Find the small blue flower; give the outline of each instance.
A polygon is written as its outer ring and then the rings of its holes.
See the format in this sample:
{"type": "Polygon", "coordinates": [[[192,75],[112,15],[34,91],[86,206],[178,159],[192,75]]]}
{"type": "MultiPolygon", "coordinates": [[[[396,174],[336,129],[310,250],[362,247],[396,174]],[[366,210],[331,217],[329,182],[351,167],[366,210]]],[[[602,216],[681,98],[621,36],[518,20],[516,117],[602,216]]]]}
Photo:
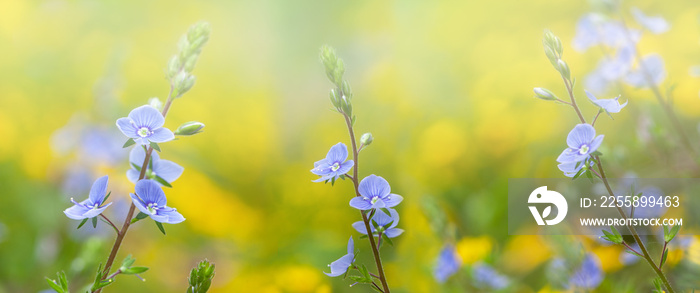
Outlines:
{"type": "Polygon", "coordinates": [[[168,129],[163,127],[165,119],[159,111],[151,106],[145,105],[132,110],[127,117],[117,119],[117,125],[123,134],[132,139],[138,144],[145,145],[149,145],[150,142],[160,143],[169,141],[175,138],[173,132],[168,129]]]}
{"type": "Polygon", "coordinates": [[[313,182],[320,182],[328,180],[334,180],[350,171],[350,169],[355,165],[353,160],[346,161],[348,156],[348,151],[346,145],[342,143],[339,143],[331,147],[325,158],[314,163],[314,167],[311,172],[322,177],[313,182]]]}
{"type": "MultiPolygon", "coordinates": [[[[171,183],[180,177],[184,170],[184,168],[173,162],[166,160],[161,160],[156,152],[151,152],[151,161],[148,165],[145,179],[154,179],[158,177],[169,183],[171,183]]],[[[142,146],[138,145],[131,150],[129,158],[131,169],[127,171],[126,175],[129,180],[134,183],[138,181],[140,173],[139,169],[142,167],[146,152],[142,146]]],[[[161,186],[160,182],[156,181],[161,186]]]]}
{"type": "Polygon", "coordinates": [[[101,214],[108,206],[112,204],[111,202],[105,205],[104,203],[108,181],[108,176],[104,176],[97,179],[93,184],[89,194],[89,198],[79,203],[74,201],[71,197],[71,202],[75,205],[63,211],[67,217],[76,220],[81,220],[95,217],[101,214]]]}
{"type": "Polygon", "coordinates": [[[147,179],[137,181],[135,189],[136,194],[130,194],[134,204],[140,211],[149,216],[154,220],[162,223],[175,224],[183,222],[185,219],[177,210],[166,205],[167,201],[164,193],[160,186],[155,181],[147,179]]]}
{"type": "Polygon", "coordinates": [[[563,172],[565,176],[569,177],[573,177],[582,169],[585,164],[589,164],[589,167],[593,166],[593,161],[588,160],[590,161],[578,162],[571,162],[561,163],[557,166],[563,172]]]}
{"type": "MultiPolygon", "coordinates": [[[[394,209],[388,208],[390,215],[388,215],[381,210],[376,211],[370,222],[370,228],[374,236],[378,236],[377,230],[378,230],[372,222],[376,223],[376,225],[383,234],[390,238],[396,237],[402,234],[404,230],[403,229],[395,228],[398,224],[399,220],[399,216],[398,212],[394,209]]],[[[366,228],[363,221],[359,221],[352,224],[353,228],[354,228],[359,232],[366,235],[367,233],[366,228]]]]}
{"type": "MultiPolygon", "coordinates": [[[[618,21],[609,20],[603,15],[595,13],[589,13],[582,17],[577,24],[576,30],[576,34],[572,42],[573,48],[580,52],[586,51],[588,48],[602,44],[610,48],[617,48],[624,45],[627,41],[627,31],[622,23],[618,21]]],[[[637,42],[641,37],[641,33],[639,30],[629,29],[630,36],[633,42],[637,42]]]]}
{"type": "Polygon", "coordinates": [[[350,200],[350,206],[351,206],[360,210],[365,210],[379,208],[388,208],[396,206],[403,200],[402,196],[395,194],[391,194],[391,189],[389,183],[384,178],[372,174],[361,181],[358,188],[360,195],[350,200]]]}
{"type": "Polygon", "coordinates": [[[644,14],[639,8],[633,7],[631,12],[636,21],[642,26],[647,29],[654,34],[660,34],[666,32],[670,29],[670,26],[666,20],[662,17],[658,16],[654,17],[650,17],[644,14]]]}
{"type": "Polygon", "coordinates": [[[582,289],[594,289],[598,287],[604,278],[604,274],[601,266],[600,261],[596,255],[590,253],[585,256],[581,265],[572,275],[569,280],[570,285],[582,289]]]}
{"type": "Polygon", "coordinates": [[[608,113],[618,113],[627,105],[627,101],[623,104],[619,104],[619,96],[612,99],[597,99],[591,92],[585,91],[590,101],[594,104],[602,109],[608,113]]]}
{"type": "Polygon", "coordinates": [[[644,70],[645,68],[649,75],[650,73],[653,84],[658,85],[666,78],[666,73],[663,60],[661,56],[655,53],[644,56],[641,62],[643,64],[638,64],[637,68],[631,71],[625,76],[624,81],[633,86],[640,88],[649,87],[644,70]]]}
{"type": "Polygon", "coordinates": [[[568,135],[567,140],[568,148],[563,151],[557,159],[559,163],[579,162],[583,161],[590,157],[590,154],[597,150],[602,143],[604,135],[595,136],[597,131],[589,124],[577,124],[574,128],[568,135]]]}
{"type": "Polygon", "coordinates": [[[347,249],[347,254],[343,256],[337,260],[328,265],[331,269],[330,273],[323,272],[328,276],[333,277],[339,276],[345,274],[350,266],[353,264],[355,256],[354,253],[354,244],[353,240],[351,236],[348,242],[347,249]]]}
{"type": "Polygon", "coordinates": [[[472,276],[474,280],[474,285],[478,288],[482,289],[495,290],[500,290],[506,288],[510,283],[510,279],[507,277],[497,272],[490,266],[482,263],[475,265],[472,269],[472,276]]]}
{"type": "Polygon", "coordinates": [[[456,251],[453,245],[447,243],[442,249],[438,257],[436,266],[433,273],[436,280],[440,283],[444,283],[448,278],[456,273],[460,269],[461,265],[461,260],[456,251]]]}

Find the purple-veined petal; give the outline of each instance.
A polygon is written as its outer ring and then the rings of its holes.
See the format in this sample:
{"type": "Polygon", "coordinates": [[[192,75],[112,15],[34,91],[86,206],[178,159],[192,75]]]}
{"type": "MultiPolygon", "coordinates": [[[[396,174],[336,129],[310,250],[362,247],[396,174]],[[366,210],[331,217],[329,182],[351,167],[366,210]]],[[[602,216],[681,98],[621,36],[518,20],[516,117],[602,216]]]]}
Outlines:
{"type": "Polygon", "coordinates": [[[384,234],[388,237],[390,238],[394,238],[400,235],[404,232],[404,230],[399,228],[391,228],[387,230],[386,230],[384,234]]]}
{"type": "MultiPolygon", "coordinates": [[[[154,214],[150,211],[148,209],[144,204],[145,204],[141,199],[136,196],[136,194],[131,193],[130,195],[132,199],[132,201],[139,211],[149,216],[154,220],[159,222],[163,222],[167,220],[168,217],[166,216],[154,214]]],[[[138,182],[142,182],[147,180],[142,180],[138,182]]]]}
{"type": "Polygon", "coordinates": [[[340,165],[340,168],[335,172],[338,174],[345,174],[349,172],[350,170],[354,165],[354,161],[350,160],[348,160],[340,165]]]}
{"type": "Polygon", "coordinates": [[[166,128],[158,128],[154,130],[153,129],[153,134],[148,137],[148,140],[153,142],[160,143],[166,142],[174,139],[175,137],[172,131],[166,128]]]}
{"type": "Polygon", "coordinates": [[[387,206],[383,199],[379,199],[375,201],[371,206],[372,209],[379,209],[384,208],[388,207],[387,206]]]}
{"type": "Polygon", "coordinates": [[[382,200],[379,201],[383,201],[386,207],[389,208],[393,207],[399,204],[403,199],[404,198],[400,195],[396,194],[391,194],[387,197],[382,200]]]}
{"type": "Polygon", "coordinates": [[[178,212],[174,209],[171,208],[164,211],[162,210],[157,213],[168,218],[164,221],[160,222],[171,224],[177,224],[182,222],[186,219],[178,212]]]}
{"type": "Polygon", "coordinates": [[[132,124],[131,119],[127,118],[119,118],[116,123],[117,126],[123,134],[130,138],[135,138],[139,137],[137,133],[137,128],[132,124]]]}
{"type": "MultiPolygon", "coordinates": [[[[352,224],[352,227],[357,231],[362,234],[367,234],[366,228],[363,221],[357,221],[352,224]]],[[[370,229],[373,229],[371,225],[370,224],[370,229]]],[[[373,233],[373,230],[372,231],[373,233]]]]}
{"type": "Polygon", "coordinates": [[[310,170],[313,174],[317,175],[322,176],[329,174],[331,172],[331,168],[329,163],[328,163],[327,159],[323,159],[314,163],[314,168],[310,170]]]}
{"type": "Polygon", "coordinates": [[[632,12],[633,16],[637,22],[642,26],[647,29],[654,34],[660,34],[666,32],[670,29],[670,26],[666,20],[662,17],[658,16],[650,17],[644,14],[639,8],[633,7],[632,12]]]}
{"type": "Polygon", "coordinates": [[[78,205],[74,205],[64,210],[64,214],[69,218],[75,220],[81,220],[86,218],[85,215],[90,209],[85,207],[86,206],[78,205]]]}
{"type": "Polygon", "coordinates": [[[112,202],[109,203],[99,208],[95,209],[90,209],[84,214],[85,218],[91,218],[100,215],[106,208],[112,204],[112,202]]]}
{"type": "Polygon", "coordinates": [[[573,162],[577,162],[578,157],[576,156],[578,152],[576,152],[570,148],[566,148],[559,156],[556,160],[557,162],[564,163],[573,162]]]}
{"type": "Polygon", "coordinates": [[[373,174],[364,178],[360,183],[358,188],[361,195],[368,198],[371,198],[375,196],[382,198],[386,197],[391,191],[389,183],[383,178],[379,176],[373,174]]]}
{"type": "Polygon", "coordinates": [[[599,148],[602,143],[604,136],[605,135],[599,135],[590,143],[589,148],[589,154],[595,151],[599,148]]]}
{"type": "Polygon", "coordinates": [[[101,204],[104,199],[106,192],[108,181],[108,177],[107,175],[97,179],[93,184],[89,194],[90,204],[99,203],[101,204]]]}
{"type": "Polygon", "coordinates": [[[372,218],[373,221],[377,223],[377,225],[386,227],[388,224],[396,220],[392,217],[394,216],[398,216],[398,214],[395,209],[392,209],[388,208],[389,212],[390,212],[391,216],[386,214],[385,212],[381,210],[377,210],[372,218]]]}
{"type": "Polygon", "coordinates": [[[569,147],[574,149],[578,149],[581,145],[590,143],[594,138],[596,133],[594,128],[588,124],[577,124],[574,128],[567,136],[567,143],[569,147]]]}
{"type": "Polygon", "coordinates": [[[584,163],[574,162],[566,162],[568,163],[564,163],[558,164],[558,168],[563,172],[565,176],[570,177],[572,177],[576,175],[580,170],[583,167],[584,163]]]}
{"type": "Polygon", "coordinates": [[[343,162],[347,159],[348,155],[348,151],[346,145],[342,143],[337,143],[336,145],[332,146],[328,153],[327,154],[326,158],[330,163],[339,162],[343,162]]]}
{"type": "Polygon", "coordinates": [[[181,166],[173,162],[166,160],[160,160],[154,164],[154,168],[153,172],[158,176],[166,181],[166,182],[171,183],[180,177],[184,171],[184,167],[181,166]]]}
{"type": "Polygon", "coordinates": [[[135,188],[136,193],[143,201],[147,205],[151,203],[156,203],[160,207],[164,207],[167,203],[165,195],[163,191],[158,183],[152,180],[146,179],[137,182],[135,188]]]}
{"type": "Polygon", "coordinates": [[[312,181],[313,182],[323,182],[327,180],[331,180],[331,179],[336,176],[333,176],[332,174],[328,174],[330,175],[327,175],[312,181]]]}
{"type": "Polygon", "coordinates": [[[372,208],[372,204],[368,201],[363,199],[363,197],[355,197],[351,199],[349,203],[351,207],[361,210],[367,210],[371,208],[372,208]]]}
{"type": "Polygon", "coordinates": [[[350,254],[354,255],[354,241],[352,237],[353,236],[350,236],[347,247],[347,253],[350,254]]]}
{"type": "Polygon", "coordinates": [[[131,120],[135,123],[137,127],[146,127],[152,130],[158,129],[163,126],[165,119],[159,111],[153,107],[148,105],[144,105],[132,110],[128,115],[131,120]]]}

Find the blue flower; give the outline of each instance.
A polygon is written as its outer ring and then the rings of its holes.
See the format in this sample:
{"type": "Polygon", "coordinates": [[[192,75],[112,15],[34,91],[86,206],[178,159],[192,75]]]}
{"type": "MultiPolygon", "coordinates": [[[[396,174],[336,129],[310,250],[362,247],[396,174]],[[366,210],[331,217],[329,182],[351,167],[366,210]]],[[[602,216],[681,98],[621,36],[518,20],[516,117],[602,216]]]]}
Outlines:
{"type": "Polygon", "coordinates": [[[123,134],[130,138],[134,139],[135,142],[142,145],[147,145],[151,142],[160,143],[169,141],[175,138],[173,132],[168,129],[163,127],[165,119],[159,111],[151,106],[145,105],[132,110],[127,117],[121,118],[118,119],[116,124],[123,134]]]}
{"type": "Polygon", "coordinates": [[[444,283],[448,278],[456,273],[460,269],[461,265],[461,259],[457,254],[453,245],[449,244],[446,244],[441,251],[439,255],[437,260],[437,264],[434,271],[434,276],[436,280],[440,283],[444,283]]]}
{"type": "Polygon", "coordinates": [[[597,99],[591,92],[585,91],[590,101],[594,104],[599,107],[603,110],[609,113],[618,113],[626,106],[628,102],[623,103],[625,104],[620,104],[618,100],[619,100],[619,96],[612,99],[597,99]]]}
{"type": "Polygon", "coordinates": [[[604,278],[604,274],[601,266],[600,261],[596,255],[588,253],[584,258],[582,262],[580,267],[573,273],[569,280],[570,285],[582,289],[594,289],[598,287],[604,278]]]}
{"type": "Polygon", "coordinates": [[[663,18],[659,16],[654,17],[650,17],[644,14],[639,8],[633,7],[631,12],[636,21],[642,26],[647,29],[654,34],[660,34],[665,32],[669,30],[670,26],[667,21],[663,18]]]}
{"type": "MultiPolygon", "coordinates": [[[[618,21],[609,20],[604,16],[593,12],[582,17],[577,24],[576,30],[576,34],[571,44],[575,50],[582,52],[593,46],[602,45],[612,48],[617,48],[623,45],[627,42],[627,31],[622,23],[618,21]]],[[[641,35],[640,31],[631,29],[629,31],[631,39],[636,42],[640,39],[641,35]]]]}
{"type": "Polygon", "coordinates": [[[565,176],[570,177],[570,178],[575,176],[583,167],[586,163],[590,166],[589,167],[593,166],[593,161],[588,161],[584,162],[573,162],[559,163],[558,168],[563,172],[565,176]]]}
{"type": "Polygon", "coordinates": [[[136,194],[130,194],[134,204],[140,211],[149,216],[154,220],[162,223],[175,224],[183,222],[185,219],[182,215],[173,208],[167,206],[166,198],[164,193],[160,186],[155,181],[147,179],[137,181],[135,188],[136,194]]]}
{"type": "MultiPolygon", "coordinates": [[[[395,228],[398,224],[399,220],[399,216],[398,212],[394,209],[388,209],[390,216],[380,210],[376,211],[370,222],[370,228],[373,234],[374,235],[378,236],[378,229],[389,238],[393,238],[398,236],[402,234],[404,230],[403,229],[395,228]],[[377,227],[374,226],[375,222],[377,227]]],[[[359,221],[352,224],[353,228],[354,228],[359,232],[366,235],[367,233],[366,228],[363,221],[359,221]]]]}
{"type": "Polygon", "coordinates": [[[388,208],[396,206],[403,200],[402,196],[395,194],[391,194],[391,189],[389,183],[384,178],[372,174],[361,181],[358,188],[360,195],[350,200],[350,206],[351,206],[360,210],[365,210],[379,208],[388,208]]]}
{"type": "Polygon", "coordinates": [[[68,217],[75,220],[81,220],[95,217],[101,214],[111,203],[104,205],[104,203],[108,181],[108,176],[104,176],[97,179],[93,184],[89,194],[89,198],[79,203],[74,201],[71,197],[71,202],[75,205],[63,211],[68,217]]]}
{"type": "Polygon", "coordinates": [[[355,165],[353,160],[346,161],[348,156],[348,151],[346,145],[342,143],[339,143],[331,147],[325,158],[314,163],[314,167],[311,172],[322,177],[313,182],[320,182],[328,180],[334,180],[350,171],[350,169],[355,165]]]}
{"type": "Polygon", "coordinates": [[[567,140],[568,148],[563,151],[557,159],[559,163],[580,162],[586,160],[590,155],[592,153],[598,149],[602,142],[604,135],[595,136],[597,131],[589,124],[577,124],[574,128],[568,135],[567,140]]]}
{"type": "MultiPolygon", "coordinates": [[[[155,179],[158,177],[168,183],[171,183],[180,177],[184,170],[184,168],[173,162],[166,160],[161,160],[156,152],[151,152],[151,161],[148,165],[146,173],[145,179],[155,179]]],[[[140,169],[142,166],[145,158],[146,152],[142,146],[137,145],[131,150],[129,158],[131,169],[127,171],[126,175],[129,180],[134,183],[138,181],[140,173],[140,169]]],[[[158,184],[162,185],[160,182],[156,181],[158,184]]]]}
{"type": "Polygon", "coordinates": [[[483,289],[496,290],[500,290],[506,288],[510,283],[510,279],[507,277],[497,272],[491,267],[485,264],[476,264],[472,269],[472,276],[474,280],[474,285],[478,288],[483,289]]]}
{"type": "Polygon", "coordinates": [[[353,240],[351,236],[348,242],[347,249],[347,254],[343,256],[337,260],[328,265],[331,269],[330,273],[323,272],[328,276],[333,277],[339,276],[345,274],[354,261],[355,256],[354,253],[354,244],[353,240]]]}
{"type": "Polygon", "coordinates": [[[640,88],[644,88],[649,86],[646,77],[645,69],[650,76],[653,84],[658,85],[666,78],[666,73],[663,60],[661,56],[655,53],[647,55],[642,59],[641,64],[638,64],[637,68],[631,71],[625,76],[624,81],[633,86],[640,88]]]}

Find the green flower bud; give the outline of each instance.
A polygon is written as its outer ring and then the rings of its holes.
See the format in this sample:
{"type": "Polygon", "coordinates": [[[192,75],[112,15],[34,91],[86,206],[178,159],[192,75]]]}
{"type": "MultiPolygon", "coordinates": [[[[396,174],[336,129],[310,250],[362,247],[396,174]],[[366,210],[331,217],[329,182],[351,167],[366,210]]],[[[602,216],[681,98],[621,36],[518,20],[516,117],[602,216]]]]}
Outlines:
{"type": "Polygon", "coordinates": [[[570,80],[570,70],[567,63],[564,61],[560,59],[557,62],[558,67],[558,71],[568,80],[570,80]]]}
{"type": "Polygon", "coordinates": [[[325,45],[321,47],[320,58],[325,68],[328,77],[330,81],[339,86],[341,85],[345,69],[343,61],[337,57],[334,49],[329,46],[325,45]]]}
{"type": "Polygon", "coordinates": [[[184,71],[179,72],[171,81],[174,87],[173,94],[174,97],[179,97],[190,90],[194,84],[196,79],[194,76],[184,71]]]}
{"type": "Polygon", "coordinates": [[[198,22],[190,27],[187,33],[187,37],[188,41],[192,43],[196,43],[196,40],[200,39],[204,39],[204,43],[207,41],[211,33],[211,25],[207,22],[198,22]]]}
{"type": "Polygon", "coordinates": [[[563,51],[561,40],[549,30],[545,30],[543,41],[544,46],[549,48],[558,54],[558,57],[562,57],[563,51]]]}
{"type": "Polygon", "coordinates": [[[366,146],[370,145],[373,141],[373,135],[370,133],[364,133],[361,137],[360,141],[362,145],[366,146]]]}
{"type": "Polygon", "coordinates": [[[202,132],[201,130],[206,126],[203,123],[195,121],[192,121],[184,123],[182,125],[177,128],[177,129],[174,133],[175,135],[188,136],[196,134],[202,132]]]}
{"type": "Polygon", "coordinates": [[[340,98],[338,95],[338,91],[335,89],[331,89],[330,94],[330,99],[332,103],[332,104],[336,109],[340,108],[340,98]]]}
{"type": "Polygon", "coordinates": [[[544,88],[537,87],[535,88],[534,89],[535,97],[544,100],[557,100],[558,98],[554,93],[549,90],[544,88]]]}

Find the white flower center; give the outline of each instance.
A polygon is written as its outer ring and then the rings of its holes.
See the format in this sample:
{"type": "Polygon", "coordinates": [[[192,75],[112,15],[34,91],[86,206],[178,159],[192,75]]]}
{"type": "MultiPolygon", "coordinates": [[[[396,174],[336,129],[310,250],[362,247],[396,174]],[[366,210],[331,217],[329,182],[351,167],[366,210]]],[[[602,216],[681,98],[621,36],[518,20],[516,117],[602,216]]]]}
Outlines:
{"type": "Polygon", "coordinates": [[[141,127],[137,132],[137,134],[141,137],[147,137],[151,135],[152,133],[152,132],[149,128],[145,127],[141,127]]]}
{"type": "Polygon", "coordinates": [[[331,166],[331,170],[335,172],[336,171],[340,168],[340,164],[337,162],[335,163],[331,166]]]}
{"type": "Polygon", "coordinates": [[[95,203],[92,208],[93,209],[98,209],[99,207],[99,203],[95,203]]]}
{"type": "Polygon", "coordinates": [[[374,196],[371,200],[371,204],[375,205],[374,204],[379,200],[379,197],[378,196],[374,196]]]}
{"type": "Polygon", "coordinates": [[[587,154],[590,149],[588,145],[585,144],[583,145],[579,148],[579,154],[583,155],[587,154]]]}
{"type": "Polygon", "coordinates": [[[149,203],[147,207],[148,211],[152,214],[156,214],[156,213],[158,209],[158,204],[156,203],[149,203]]]}

